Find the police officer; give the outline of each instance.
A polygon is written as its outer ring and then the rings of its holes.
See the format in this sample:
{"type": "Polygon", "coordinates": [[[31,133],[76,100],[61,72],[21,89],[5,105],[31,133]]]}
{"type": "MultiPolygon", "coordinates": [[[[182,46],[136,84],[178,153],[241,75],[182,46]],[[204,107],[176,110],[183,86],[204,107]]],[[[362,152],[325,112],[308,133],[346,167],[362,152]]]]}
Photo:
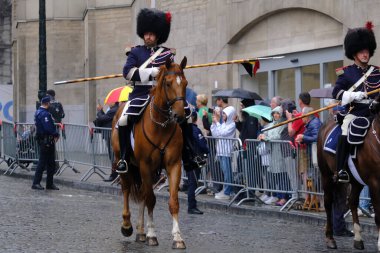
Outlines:
{"type": "Polygon", "coordinates": [[[37,139],[40,149],[40,154],[38,163],[33,182],[32,189],[39,190],[44,190],[40,183],[41,182],[43,170],[47,169],[46,189],[59,190],[59,188],[53,183],[53,179],[55,163],[55,142],[58,140],[59,136],[52,117],[48,110],[50,103],[50,96],[46,96],[42,98],[40,108],[36,111],[35,116],[35,123],[37,131],[36,135],[37,139]]]}
{"type": "MultiPolygon", "coordinates": [[[[348,112],[344,117],[342,125],[342,134],[339,139],[336,153],[337,169],[334,177],[338,182],[345,183],[349,182],[349,175],[346,170],[348,155],[350,148],[347,138],[348,132],[348,127],[350,122],[359,116],[366,117],[370,116],[370,112],[369,107],[371,100],[367,99],[367,92],[371,91],[379,87],[380,81],[380,75],[378,67],[373,66],[373,70],[369,64],[369,60],[373,55],[377,46],[374,33],[372,29],[372,23],[368,22],[366,27],[362,27],[348,30],[344,40],[345,53],[346,57],[354,61],[354,64],[337,69],[338,78],[332,93],[334,99],[341,100],[342,105],[346,106],[348,112]],[[358,88],[352,88],[356,82],[367,73],[370,76],[359,82],[358,88]]],[[[373,98],[377,95],[373,94],[370,98],[373,98]]]]}
{"type": "MultiPolygon", "coordinates": [[[[129,137],[133,122],[136,118],[130,116],[137,116],[141,114],[145,105],[148,103],[150,89],[157,83],[154,79],[158,74],[160,66],[164,64],[168,58],[173,62],[175,53],[174,50],[165,47],[159,46],[167,40],[170,32],[171,18],[171,14],[162,12],[158,10],[145,8],[140,11],[137,17],[137,33],[140,38],[144,40],[144,45],[139,45],[132,48],[128,55],[128,57],[123,69],[123,76],[128,80],[134,82],[134,88],[129,96],[129,100],[124,108],[123,113],[118,122],[118,128],[121,157],[117,167],[117,172],[122,173],[127,173],[127,167],[126,156],[128,144],[128,151],[131,151],[128,143],[129,137]]],[[[186,126],[185,135],[191,136],[191,128],[186,126]]],[[[189,142],[185,140],[185,145],[189,142]]],[[[192,150],[190,147],[188,150],[192,150]]]]}

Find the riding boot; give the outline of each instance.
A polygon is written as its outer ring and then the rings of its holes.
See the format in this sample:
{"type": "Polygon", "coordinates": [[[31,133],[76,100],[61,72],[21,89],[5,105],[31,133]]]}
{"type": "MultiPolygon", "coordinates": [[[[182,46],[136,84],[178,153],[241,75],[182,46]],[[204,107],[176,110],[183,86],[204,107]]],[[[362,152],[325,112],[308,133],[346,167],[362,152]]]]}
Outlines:
{"type": "Polygon", "coordinates": [[[339,137],[339,138],[336,155],[337,173],[337,181],[341,183],[348,183],[350,180],[349,175],[346,169],[347,165],[348,155],[349,155],[350,145],[347,140],[347,136],[343,135],[339,137]]]}
{"type": "Polygon", "coordinates": [[[128,171],[128,166],[126,161],[127,141],[128,127],[126,126],[119,126],[118,129],[119,140],[120,150],[120,159],[117,165],[117,167],[116,172],[121,173],[127,173],[128,171]]]}

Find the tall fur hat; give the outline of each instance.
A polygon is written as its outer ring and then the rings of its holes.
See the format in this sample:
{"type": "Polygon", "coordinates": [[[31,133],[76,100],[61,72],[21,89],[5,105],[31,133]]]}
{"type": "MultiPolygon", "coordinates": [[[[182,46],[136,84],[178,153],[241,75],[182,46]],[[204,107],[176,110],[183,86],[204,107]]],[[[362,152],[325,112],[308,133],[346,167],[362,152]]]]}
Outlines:
{"type": "Polygon", "coordinates": [[[170,12],[165,13],[156,9],[152,9],[144,8],[139,13],[137,17],[137,33],[140,38],[144,39],[144,33],[149,32],[156,34],[158,40],[157,43],[158,45],[164,43],[168,38],[170,32],[171,20],[171,16],[170,12]]]}
{"type": "Polygon", "coordinates": [[[368,49],[370,57],[372,57],[377,46],[375,36],[373,30],[372,31],[373,26],[372,22],[367,22],[365,27],[361,27],[357,28],[349,29],[345,37],[344,41],[345,53],[346,57],[352,60],[354,60],[354,55],[358,52],[364,49],[368,49]]]}

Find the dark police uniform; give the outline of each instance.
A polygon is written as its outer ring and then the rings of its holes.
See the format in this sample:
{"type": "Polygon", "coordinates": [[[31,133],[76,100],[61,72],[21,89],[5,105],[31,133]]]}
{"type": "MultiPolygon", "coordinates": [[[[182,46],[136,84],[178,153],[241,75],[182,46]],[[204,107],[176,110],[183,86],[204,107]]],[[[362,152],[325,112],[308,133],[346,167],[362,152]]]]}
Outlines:
{"type": "MultiPolygon", "coordinates": [[[[347,66],[337,69],[336,72],[338,76],[335,86],[332,93],[333,97],[337,100],[342,100],[343,92],[349,90],[368,70],[371,66],[369,65],[365,70],[355,64],[347,66]]],[[[380,72],[378,67],[374,66],[374,69],[367,79],[356,89],[353,91],[369,92],[376,89],[380,87],[380,72]]],[[[369,100],[365,100],[360,102],[352,102],[348,105],[351,109],[349,113],[357,116],[366,117],[370,116],[369,104],[370,106],[369,100]]],[[[374,99],[377,94],[369,95],[368,99],[374,99]]]]}
{"type": "MultiPolygon", "coordinates": [[[[46,187],[48,189],[55,187],[53,183],[53,179],[55,164],[55,138],[59,137],[59,133],[58,133],[51,115],[47,109],[40,107],[35,114],[35,123],[37,131],[36,137],[40,148],[40,155],[37,167],[35,174],[32,188],[35,189],[35,186],[40,184],[42,177],[43,170],[46,168],[47,172],[46,187]]],[[[44,97],[42,101],[44,103],[44,97]]]]}

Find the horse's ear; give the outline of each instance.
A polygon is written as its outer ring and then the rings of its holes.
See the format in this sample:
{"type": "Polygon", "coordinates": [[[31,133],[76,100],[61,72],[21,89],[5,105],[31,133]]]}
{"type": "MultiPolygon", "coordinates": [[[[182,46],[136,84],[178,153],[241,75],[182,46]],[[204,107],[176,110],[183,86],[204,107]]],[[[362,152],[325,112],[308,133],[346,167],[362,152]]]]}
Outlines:
{"type": "Polygon", "coordinates": [[[165,63],[166,69],[168,69],[169,70],[171,66],[172,62],[173,61],[169,58],[167,58],[165,63]]]}
{"type": "Polygon", "coordinates": [[[187,58],[185,55],[181,62],[180,67],[181,65],[182,70],[186,68],[187,62],[187,58]]]}

